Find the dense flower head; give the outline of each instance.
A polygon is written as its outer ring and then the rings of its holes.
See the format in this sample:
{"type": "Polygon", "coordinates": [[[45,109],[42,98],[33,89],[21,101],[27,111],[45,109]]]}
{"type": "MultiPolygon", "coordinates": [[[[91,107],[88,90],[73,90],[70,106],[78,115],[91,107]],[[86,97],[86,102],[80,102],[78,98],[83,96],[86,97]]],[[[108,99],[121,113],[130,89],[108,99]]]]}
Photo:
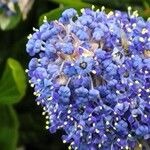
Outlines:
{"type": "Polygon", "coordinates": [[[10,16],[14,14],[15,14],[15,4],[16,4],[18,0],[1,0],[0,3],[0,10],[2,10],[2,11],[6,16],[10,16]]]}
{"type": "Polygon", "coordinates": [[[53,133],[62,128],[66,134],[62,137],[64,143],[70,143],[69,149],[92,150],[109,150],[132,149],[141,142],[150,138],[150,20],[145,21],[142,17],[138,17],[137,11],[133,12],[129,11],[128,13],[117,11],[105,13],[103,6],[101,11],[87,8],[81,10],[81,15],[79,16],[76,10],[72,8],[65,10],[59,20],[48,22],[45,17],[44,23],[29,36],[29,40],[26,46],[26,50],[32,58],[27,71],[30,78],[29,82],[36,92],[33,93],[37,96],[36,101],[44,107],[44,112],[48,115],[45,117],[49,120],[47,128],[53,133]]]}

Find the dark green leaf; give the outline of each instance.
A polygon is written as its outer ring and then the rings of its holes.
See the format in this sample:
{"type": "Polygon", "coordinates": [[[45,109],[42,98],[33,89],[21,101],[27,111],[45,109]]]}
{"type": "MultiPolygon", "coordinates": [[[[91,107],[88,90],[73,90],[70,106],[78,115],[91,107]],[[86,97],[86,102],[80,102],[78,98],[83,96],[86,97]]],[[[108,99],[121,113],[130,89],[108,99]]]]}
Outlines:
{"type": "Polygon", "coordinates": [[[150,17],[150,8],[144,10],[140,10],[138,11],[140,16],[144,17],[146,19],[150,17]]]}
{"type": "Polygon", "coordinates": [[[81,7],[79,8],[90,7],[91,5],[91,4],[84,2],[83,2],[80,0],[51,0],[51,1],[56,3],[66,5],[64,6],[75,7],[81,7]]]}
{"type": "Polygon", "coordinates": [[[61,15],[61,14],[64,10],[64,8],[57,8],[53,10],[42,15],[39,20],[39,24],[40,26],[43,22],[44,17],[46,16],[48,21],[50,21],[58,19],[61,15]]]}
{"type": "Polygon", "coordinates": [[[3,150],[16,150],[17,141],[18,137],[18,122],[16,114],[12,106],[2,105],[0,105],[0,149],[3,150]]]}
{"type": "Polygon", "coordinates": [[[95,5],[101,6],[105,6],[107,8],[114,9],[112,10],[116,9],[123,10],[127,11],[126,10],[128,6],[141,7],[142,5],[142,1],[140,0],[131,0],[133,1],[129,0],[110,0],[112,1],[108,0],[83,0],[84,2],[91,3],[95,5]]]}
{"type": "Polygon", "coordinates": [[[0,81],[0,103],[5,104],[12,104],[17,102],[24,96],[26,87],[26,79],[25,74],[23,69],[19,63],[19,62],[11,58],[10,57],[7,61],[6,67],[3,74],[2,79],[0,81]]]}
{"type": "Polygon", "coordinates": [[[146,9],[149,9],[150,7],[150,3],[149,3],[145,0],[143,0],[143,4],[146,9]]]}

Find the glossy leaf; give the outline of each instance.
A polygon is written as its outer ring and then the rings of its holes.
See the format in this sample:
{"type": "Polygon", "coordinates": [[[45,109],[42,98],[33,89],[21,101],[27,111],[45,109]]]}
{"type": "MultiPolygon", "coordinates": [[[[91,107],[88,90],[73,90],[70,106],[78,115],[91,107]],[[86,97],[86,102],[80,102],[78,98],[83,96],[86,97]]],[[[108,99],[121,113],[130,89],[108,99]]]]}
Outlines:
{"type": "Polygon", "coordinates": [[[0,105],[0,149],[3,150],[16,150],[16,148],[18,137],[18,122],[16,114],[12,106],[2,105],[0,105]]]}
{"type": "Polygon", "coordinates": [[[82,7],[87,7],[91,6],[91,4],[84,2],[83,2],[80,0],[51,0],[51,1],[59,4],[63,4],[64,6],[77,7],[84,8],[82,7]]]}
{"type": "Polygon", "coordinates": [[[142,4],[142,1],[140,0],[131,0],[133,1],[129,0],[110,0],[112,1],[108,0],[103,1],[105,0],[83,0],[84,2],[91,3],[95,5],[97,5],[102,6],[102,5],[106,7],[107,8],[117,9],[121,10],[119,9],[127,10],[125,9],[129,6],[138,6],[139,7],[140,6],[141,8],[142,4]]]}
{"type": "Polygon", "coordinates": [[[61,14],[64,10],[64,8],[57,8],[44,14],[40,17],[39,21],[39,25],[41,25],[43,22],[44,17],[46,16],[48,21],[50,21],[58,19],[61,15],[61,14]]]}
{"type": "Polygon", "coordinates": [[[17,102],[24,96],[26,88],[26,80],[24,71],[19,62],[11,58],[10,57],[7,61],[6,67],[3,74],[1,79],[0,82],[0,104],[12,104],[17,102]]]}

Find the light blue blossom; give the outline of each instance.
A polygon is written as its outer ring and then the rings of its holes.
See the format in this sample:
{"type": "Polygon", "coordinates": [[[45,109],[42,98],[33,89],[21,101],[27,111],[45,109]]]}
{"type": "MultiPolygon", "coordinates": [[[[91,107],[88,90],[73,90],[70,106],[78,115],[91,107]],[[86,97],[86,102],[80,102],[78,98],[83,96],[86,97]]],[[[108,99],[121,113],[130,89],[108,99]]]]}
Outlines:
{"type": "Polygon", "coordinates": [[[76,69],[78,74],[80,75],[84,75],[85,74],[90,73],[91,69],[92,70],[94,63],[93,58],[91,57],[83,57],[85,56],[81,57],[76,61],[75,66],[76,69]]]}

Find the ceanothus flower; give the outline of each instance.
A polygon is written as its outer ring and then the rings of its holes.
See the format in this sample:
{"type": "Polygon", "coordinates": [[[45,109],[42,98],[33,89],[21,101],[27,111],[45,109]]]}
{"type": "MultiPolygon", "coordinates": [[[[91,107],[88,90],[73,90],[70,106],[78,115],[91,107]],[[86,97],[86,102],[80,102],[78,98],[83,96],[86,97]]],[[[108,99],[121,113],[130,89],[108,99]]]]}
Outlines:
{"type": "Polygon", "coordinates": [[[28,70],[29,82],[34,89],[34,93],[37,97],[36,99],[37,103],[44,107],[44,113],[49,121],[46,127],[52,134],[59,129],[63,129],[66,134],[62,136],[63,143],[70,143],[69,149],[90,150],[132,150],[137,147],[146,148],[145,144],[150,138],[150,20],[145,21],[143,18],[139,17],[136,11],[132,13],[129,8],[128,13],[117,11],[105,13],[103,6],[101,11],[87,8],[81,10],[81,16],[78,15],[76,10],[72,8],[68,9],[63,12],[61,17],[57,20],[48,22],[45,17],[43,25],[30,36],[26,46],[26,50],[32,58],[29,63],[28,70]]]}
{"type": "Polygon", "coordinates": [[[78,75],[82,75],[90,73],[90,72],[92,69],[94,65],[94,62],[93,57],[88,57],[82,56],[84,57],[80,57],[77,61],[76,59],[75,65],[75,69],[77,70],[78,75]]]}

